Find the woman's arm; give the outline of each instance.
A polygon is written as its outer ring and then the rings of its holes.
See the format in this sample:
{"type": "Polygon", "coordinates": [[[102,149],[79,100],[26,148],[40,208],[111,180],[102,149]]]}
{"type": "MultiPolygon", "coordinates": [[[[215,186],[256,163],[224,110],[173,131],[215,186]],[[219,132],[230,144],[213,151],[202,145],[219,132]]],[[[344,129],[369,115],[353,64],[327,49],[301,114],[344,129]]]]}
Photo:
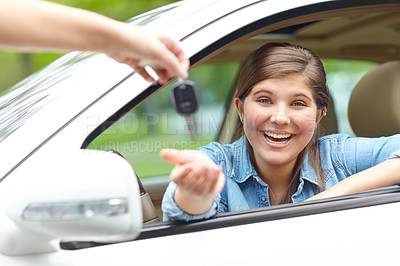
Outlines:
{"type": "Polygon", "coordinates": [[[214,199],[223,189],[225,181],[225,177],[221,167],[217,165],[204,153],[197,151],[187,151],[165,150],[161,152],[161,157],[166,161],[170,163],[177,164],[170,174],[170,178],[177,186],[174,197],[176,204],[184,211],[193,215],[203,214],[211,208],[214,199]]]}
{"type": "Polygon", "coordinates": [[[189,63],[178,42],[163,34],[154,32],[144,28],[126,24],[89,11],[43,1],[21,0],[0,0],[0,44],[4,47],[23,50],[33,50],[71,51],[73,50],[102,52],[119,62],[128,64],[149,81],[155,81],[139,63],[144,60],[157,63],[163,69],[154,69],[163,83],[173,76],[182,78],[186,78],[189,63]]]}
{"type": "Polygon", "coordinates": [[[400,184],[400,158],[393,158],[385,161],[377,165],[353,175],[324,191],[306,200],[306,201],[320,199],[331,197],[344,195],[356,193],[378,188],[400,184]]]}

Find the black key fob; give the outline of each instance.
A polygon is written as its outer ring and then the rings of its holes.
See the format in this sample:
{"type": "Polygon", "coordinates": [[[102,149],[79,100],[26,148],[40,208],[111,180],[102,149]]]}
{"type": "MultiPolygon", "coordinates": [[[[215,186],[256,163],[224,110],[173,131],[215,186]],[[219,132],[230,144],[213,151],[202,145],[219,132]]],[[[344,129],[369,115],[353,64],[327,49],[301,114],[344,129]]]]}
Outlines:
{"type": "Polygon", "coordinates": [[[174,105],[178,113],[184,116],[192,115],[196,112],[199,106],[197,94],[195,88],[195,83],[191,81],[186,80],[184,81],[178,81],[171,89],[171,94],[174,105]]]}

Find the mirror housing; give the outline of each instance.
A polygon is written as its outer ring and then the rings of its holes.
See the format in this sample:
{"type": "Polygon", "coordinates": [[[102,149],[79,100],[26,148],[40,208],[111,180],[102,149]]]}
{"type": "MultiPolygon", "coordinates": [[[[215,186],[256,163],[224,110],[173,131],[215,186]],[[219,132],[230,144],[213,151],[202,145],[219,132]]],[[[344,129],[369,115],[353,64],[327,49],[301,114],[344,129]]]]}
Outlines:
{"type": "Polygon", "coordinates": [[[3,207],[0,212],[0,232],[0,253],[11,255],[31,254],[56,251],[59,247],[59,241],[87,241],[106,242],[123,241],[135,238],[140,231],[143,219],[138,185],[136,180],[136,176],[130,164],[123,158],[113,153],[109,152],[90,150],[80,150],[76,152],[51,157],[33,156],[23,163],[0,184],[0,203],[3,207]]]}

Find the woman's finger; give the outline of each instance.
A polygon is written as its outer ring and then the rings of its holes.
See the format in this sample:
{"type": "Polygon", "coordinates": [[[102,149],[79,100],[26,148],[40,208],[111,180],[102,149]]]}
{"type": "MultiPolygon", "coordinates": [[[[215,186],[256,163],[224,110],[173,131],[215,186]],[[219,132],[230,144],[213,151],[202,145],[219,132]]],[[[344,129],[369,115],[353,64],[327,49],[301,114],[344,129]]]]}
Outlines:
{"type": "Polygon", "coordinates": [[[191,163],[194,161],[199,160],[201,155],[200,152],[193,150],[181,150],[169,149],[165,149],[161,151],[160,155],[162,159],[170,163],[174,164],[178,164],[191,163]]]}
{"type": "Polygon", "coordinates": [[[182,188],[186,190],[187,191],[194,192],[194,188],[198,183],[204,176],[204,168],[202,167],[196,166],[192,166],[191,169],[190,173],[182,180],[182,188]]]}
{"type": "Polygon", "coordinates": [[[171,172],[170,177],[171,181],[172,181],[177,184],[181,184],[184,179],[189,175],[192,169],[191,168],[189,165],[176,165],[171,172]]]}
{"type": "Polygon", "coordinates": [[[209,180],[209,186],[208,191],[206,191],[207,194],[212,193],[213,193],[217,186],[218,182],[221,177],[222,173],[222,171],[221,167],[217,166],[217,168],[213,168],[212,171],[211,178],[209,180]]]}
{"type": "Polygon", "coordinates": [[[159,35],[159,39],[163,44],[165,48],[163,51],[158,51],[157,55],[157,59],[160,61],[167,71],[169,73],[173,76],[183,79],[187,77],[187,73],[189,66],[189,61],[186,57],[183,50],[178,42],[168,36],[164,35],[159,35]]]}

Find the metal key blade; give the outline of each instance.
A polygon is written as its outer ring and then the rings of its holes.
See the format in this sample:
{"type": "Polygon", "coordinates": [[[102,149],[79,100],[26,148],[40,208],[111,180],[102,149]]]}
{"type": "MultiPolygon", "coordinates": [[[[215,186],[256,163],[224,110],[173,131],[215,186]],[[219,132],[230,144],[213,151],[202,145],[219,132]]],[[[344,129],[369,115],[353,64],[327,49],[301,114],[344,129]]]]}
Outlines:
{"type": "Polygon", "coordinates": [[[195,120],[193,115],[185,115],[184,117],[186,121],[187,126],[191,136],[192,141],[195,142],[196,142],[197,138],[197,132],[195,120]]]}

